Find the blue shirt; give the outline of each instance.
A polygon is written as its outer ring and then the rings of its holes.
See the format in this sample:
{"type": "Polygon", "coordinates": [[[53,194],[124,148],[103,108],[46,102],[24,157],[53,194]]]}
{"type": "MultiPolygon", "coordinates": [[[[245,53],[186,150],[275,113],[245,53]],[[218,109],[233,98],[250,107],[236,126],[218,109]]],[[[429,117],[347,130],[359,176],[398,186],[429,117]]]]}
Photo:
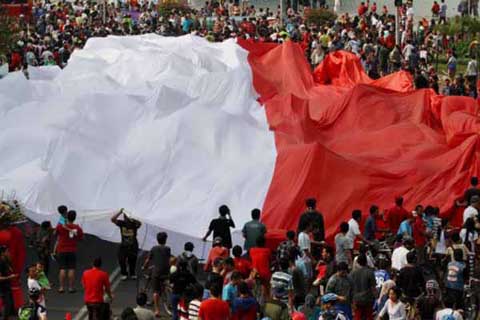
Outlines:
{"type": "Polygon", "coordinates": [[[412,228],[408,220],[404,220],[400,225],[398,230],[397,235],[404,235],[406,234],[410,236],[411,238],[413,233],[412,228]]]}
{"type": "Polygon", "coordinates": [[[61,214],[58,222],[58,224],[63,225],[67,224],[66,223],[66,220],[64,216],[62,215],[61,214]]]}
{"type": "Polygon", "coordinates": [[[454,261],[449,263],[448,262],[447,272],[446,283],[446,287],[451,289],[458,290],[463,290],[464,286],[464,277],[463,275],[465,267],[465,263],[461,262],[454,261]]]}
{"type": "Polygon", "coordinates": [[[191,24],[192,26],[192,21],[189,19],[184,19],[183,23],[182,24],[182,31],[186,33],[188,33],[190,30],[191,24]]]}
{"type": "Polygon", "coordinates": [[[364,237],[367,240],[374,240],[375,238],[375,234],[377,229],[376,225],[375,216],[374,218],[371,214],[367,219],[365,224],[364,237]]]}
{"type": "Polygon", "coordinates": [[[381,289],[382,286],[385,281],[390,280],[390,276],[388,272],[385,270],[376,270],[374,273],[376,281],[376,287],[377,289],[381,289]]]}
{"type": "Polygon", "coordinates": [[[224,287],[222,293],[222,300],[223,300],[229,303],[231,309],[234,311],[233,308],[234,304],[233,303],[238,294],[237,293],[237,288],[231,283],[229,283],[225,286],[224,287]]]}

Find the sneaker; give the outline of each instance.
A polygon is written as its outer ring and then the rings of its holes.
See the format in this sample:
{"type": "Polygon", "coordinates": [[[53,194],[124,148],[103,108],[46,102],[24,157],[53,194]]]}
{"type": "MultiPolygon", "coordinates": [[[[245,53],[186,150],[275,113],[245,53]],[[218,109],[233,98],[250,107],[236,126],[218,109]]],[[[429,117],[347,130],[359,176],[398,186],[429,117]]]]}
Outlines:
{"type": "Polygon", "coordinates": [[[122,281],[126,281],[128,278],[126,275],[122,275],[121,278],[122,281]]]}
{"type": "Polygon", "coordinates": [[[132,275],[131,278],[133,280],[137,280],[137,276],[136,275],[132,275]]]}

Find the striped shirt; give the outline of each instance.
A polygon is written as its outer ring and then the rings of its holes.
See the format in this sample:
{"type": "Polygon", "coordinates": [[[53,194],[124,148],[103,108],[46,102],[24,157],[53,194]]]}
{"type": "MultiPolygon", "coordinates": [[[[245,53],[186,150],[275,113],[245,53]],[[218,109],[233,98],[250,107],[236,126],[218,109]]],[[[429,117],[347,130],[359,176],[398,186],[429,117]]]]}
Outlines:
{"type": "Polygon", "coordinates": [[[201,301],[197,299],[195,299],[190,302],[188,310],[189,318],[189,320],[198,320],[199,311],[200,307],[201,301]]]}
{"type": "Polygon", "coordinates": [[[291,276],[290,274],[280,271],[276,271],[278,272],[273,273],[270,283],[272,289],[280,289],[281,292],[285,292],[279,297],[278,297],[282,302],[287,303],[288,303],[288,297],[289,291],[293,290],[292,274],[291,276]]]}

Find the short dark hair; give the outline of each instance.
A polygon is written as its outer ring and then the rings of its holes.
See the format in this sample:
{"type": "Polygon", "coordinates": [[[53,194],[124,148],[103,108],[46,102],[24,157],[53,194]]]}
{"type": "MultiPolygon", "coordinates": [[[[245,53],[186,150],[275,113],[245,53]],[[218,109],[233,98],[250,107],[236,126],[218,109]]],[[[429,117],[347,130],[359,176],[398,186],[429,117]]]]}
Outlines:
{"type": "Polygon", "coordinates": [[[248,295],[250,291],[248,286],[246,282],[244,281],[243,281],[238,284],[237,289],[238,293],[244,295],[248,295]]]}
{"type": "Polygon", "coordinates": [[[212,283],[209,289],[210,289],[210,291],[211,295],[215,297],[219,297],[222,292],[222,284],[220,283],[215,282],[213,283],[212,283]]]}
{"type": "Polygon", "coordinates": [[[146,305],[147,301],[147,295],[143,292],[142,292],[138,294],[136,298],[137,305],[138,305],[142,307],[146,305]]]}
{"type": "Polygon", "coordinates": [[[94,258],[93,262],[93,266],[97,268],[100,268],[102,265],[102,259],[101,257],[97,257],[95,258],[94,258]]]}
{"type": "Polygon", "coordinates": [[[349,268],[348,264],[345,262],[339,262],[337,265],[337,266],[336,270],[339,271],[347,271],[348,273],[349,268]]]}
{"type": "Polygon", "coordinates": [[[234,266],[235,264],[233,258],[229,257],[227,257],[226,259],[225,257],[224,263],[225,265],[234,266]]]}
{"type": "Polygon", "coordinates": [[[395,203],[397,206],[401,206],[403,205],[403,201],[404,201],[403,197],[398,197],[395,199],[395,203]]]}
{"type": "Polygon", "coordinates": [[[157,235],[157,242],[160,244],[164,245],[166,243],[168,236],[166,232],[159,232],[157,235]]]}
{"type": "Polygon", "coordinates": [[[234,257],[240,257],[242,255],[243,251],[241,246],[237,245],[235,245],[232,250],[232,253],[234,257]]]}
{"type": "Polygon", "coordinates": [[[184,250],[187,251],[193,252],[192,251],[194,250],[194,246],[192,242],[186,242],[184,246],[184,250]]]}
{"type": "Polygon", "coordinates": [[[315,198],[309,198],[305,200],[306,207],[311,208],[316,208],[316,202],[317,202],[315,198]]]}
{"type": "Polygon", "coordinates": [[[76,211],[72,210],[70,210],[69,212],[68,210],[67,216],[67,220],[70,222],[74,222],[76,218],[77,214],[76,211]]]}
{"type": "Polygon", "coordinates": [[[474,176],[472,177],[471,178],[471,185],[473,186],[477,186],[478,184],[478,177],[474,176]]]}
{"type": "Polygon", "coordinates": [[[370,214],[374,214],[374,213],[378,212],[379,208],[377,205],[372,205],[369,210],[370,214]]]}
{"type": "Polygon", "coordinates": [[[227,216],[225,215],[229,214],[230,210],[227,205],[221,205],[219,208],[219,212],[221,216],[227,216]]]}
{"type": "Polygon", "coordinates": [[[340,231],[343,233],[347,233],[349,229],[349,227],[348,223],[344,221],[344,223],[343,221],[340,225],[340,231]]]}
{"type": "Polygon", "coordinates": [[[241,280],[242,278],[242,276],[240,272],[236,270],[232,272],[231,276],[231,280],[241,280]]]}
{"type": "Polygon", "coordinates": [[[51,227],[51,222],[49,221],[43,221],[40,226],[41,226],[41,229],[46,230],[50,229],[51,227]]]}
{"type": "Polygon", "coordinates": [[[58,213],[62,215],[65,215],[68,211],[68,210],[67,206],[63,205],[60,205],[57,209],[58,213]]]}
{"type": "Polygon", "coordinates": [[[451,235],[451,240],[455,243],[459,242],[461,238],[460,237],[460,236],[458,232],[456,232],[451,235]]]}
{"type": "Polygon", "coordinates": [[[407,253],[406,257],[407,263],[413,264],[416,263],[417,259],[416,253],[415,251],[411,251],[407,253]]]}
{"type": "Polygon", "coordinates": [[[459,262],[463,261],[463,250],[461,249],[455,249],[453,253],[454,259],[455,261],[459,262]]]}
{"type": "Polygon", "coordinates": [[[256,208],[251,211],[251,215],[252,219],[257,220],[260,218],[261,212],[259,209],[256,208]]]}
{"type": "Polygon", "coordinates": [[[266,240],[264,236],[262,235],[258,237],[256,241],[257,248],[258,247],[264,247],[266,242],[266,240]]]}
{"type": "Polygon", "coordinates": [[[279,264],[281,271],[283,271],[288,270],[290,266],[290,261],[286,258],[282,258],[284,259],[280,259],[279,264]]]}
{"type": "Polygon", "coordinates": [[[357,263],[361,266],[366,266],[367,264],[367,258],[365,254],[360,254],[357,259],[357,263]]]}
{"type": "Polygon", "coordinates": [[[362,215],[362,211],[358,209],[356,209],[352,211],[352,217],[355,221],[356,220],[360,219],[362,215]]]}
{"type": "Polygon", "coordinates": [[[287,231],[286,235],[287,239],[292,240],[296,239],[295,238],[295,234],[296,235],[295,231],[291,230],[290,230],[288,231],[287,231]]]}

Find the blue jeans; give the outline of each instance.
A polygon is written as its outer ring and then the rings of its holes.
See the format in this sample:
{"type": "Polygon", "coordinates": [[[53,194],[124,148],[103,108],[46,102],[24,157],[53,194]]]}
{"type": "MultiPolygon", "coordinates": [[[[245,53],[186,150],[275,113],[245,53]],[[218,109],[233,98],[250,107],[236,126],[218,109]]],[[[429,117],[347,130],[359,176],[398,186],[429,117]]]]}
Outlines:
{"type": "Polygon", "coordinates": [[[181,299],[181,295],[175,294],[172,293],[171,295],[172,313],[172,320],[177,320],[179,319],[178,310],[178,303],[179,303],[181,299]]]}
{"type": "Polygon", "coordinates": [[[343,312],[347,319],[348,320],[352,320],[353,318],[351,306],[347,304],[341,303],[336,303],[335,306],[336,309],[343,312]]]}

